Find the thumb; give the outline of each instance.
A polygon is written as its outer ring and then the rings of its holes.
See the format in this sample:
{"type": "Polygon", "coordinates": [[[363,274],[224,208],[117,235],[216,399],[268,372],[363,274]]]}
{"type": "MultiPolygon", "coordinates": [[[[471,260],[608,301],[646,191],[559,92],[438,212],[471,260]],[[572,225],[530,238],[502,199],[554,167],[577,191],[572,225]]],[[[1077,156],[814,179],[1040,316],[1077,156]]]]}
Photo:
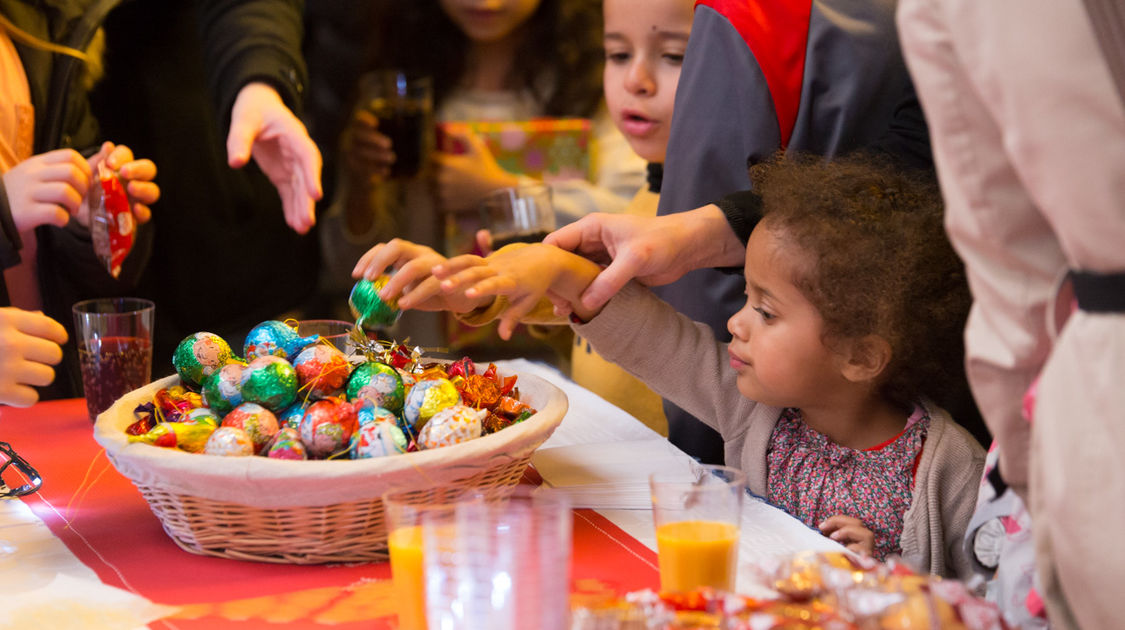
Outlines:
{"type": "Polygon", "coordinates": [[[228,165],[233,168],[240,168],[248,163],[251,156],[251,149],[258,132],[258,127],[241,116],[232,120],[226,144],[228,155],[228,165]]]}
{"type": "Polygon", "coordinates": [[[592,310],[599,310],[636,275],[636,270],[627,257],[620,257],[615,260],[598,275],[582,294],[581,301],[583,306],[592,310]]]}

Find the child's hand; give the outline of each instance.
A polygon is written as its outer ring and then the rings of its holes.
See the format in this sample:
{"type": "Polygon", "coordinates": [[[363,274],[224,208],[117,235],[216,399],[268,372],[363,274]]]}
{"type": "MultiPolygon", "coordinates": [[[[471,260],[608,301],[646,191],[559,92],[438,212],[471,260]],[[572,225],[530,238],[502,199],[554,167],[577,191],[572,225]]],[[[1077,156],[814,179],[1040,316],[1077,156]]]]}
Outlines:
{"type": "Polygon", "coordinates": [[[0,309],[0,403],[25,407],[34,404],[38,399],[38,394],[32,386],[46,386],[54,380],[54,371],[51,366],[58,364],[63,357],[60,345],[67,341],[67,333],[59,323],[41,313],[8,307],[0,309]]]}
{"type": "Polygon", "coordinates": [[[442,291],[439,279],[430,274],[433,268],[446,262],[446,258],[429,247],[396,238],[389,242],[376,245],[361,257],[354,268],[352,277],[372,280],[391,269],[396,271],[378,293],[385,300],[397,297],[399,308],[434,311],[445,310],[456,312],[469,312],[488,300],[466,298],[462,292],[448,293],[442,291]]]}
{"type": "Polygon", "coordinates": [[[12,217],[18,231],[23,232],[42,225],[66,226],[71,214],[78,214],[89,189],[93,172],[86,159],[72,149],[60,149],[33,156],[17,164],[2,176],[7,193],[12,217]]]}
{"type": "Polygon", "coordinates": [[[433,269],[434,275],[442,279],[442,290],[448,292],[463,292],[467,298],[482,298],[486,296],[505,295],[510,306],[500,314],[498,332],[503,339],[510,339],[512,333],[523,317],[532,311],[542,299],[546,298],[557,304],[572,303],[598,272],[597,266],[573,254],[548,245],[516,243],[502,248],[485,259],[487,266],[461,263],[468,257],[459,257],[433,269]]]}
{"type": "Polygon", "coordinates": [[[874,533],[870,530],[857,518],[841,515],[833,515],[818,525],[821,533],[842,544],[852,551],[870,557],[874,551],[874,533]]]}
{"type": "Polygon", "coordinates": [[[445,134],[449,142],[465,147],[466,151],[458,154],[441,152],[434,152],[436,198],[440,209],[446,212],[459,212],[475,209],[479,201],[495,189],[518,186],[519,178],[500,167],[483,139],[471,130],[448,124],[445,128],[445,134]]]}
{"type": "MultiPolygon", "coordinates": [[[[97,153],[89,158],[88,165],[91,171],[91,185],[98,184],[97,167],[103,160],[109,169],[116,171],[122,180],[132,205],[132,213],[138,224],[148,222],[151,217],[150,205],[160,199],[160,187],[153,181],[157,173],[155,164],[149,159],[136,160],[131,149],[124,145],[116,145],[106,141],[97,153]]],[[[89,228],[91,212],[90,204],[97,196],[86,195],[76,216],[77,220],[85,227],[89,228]]]]}

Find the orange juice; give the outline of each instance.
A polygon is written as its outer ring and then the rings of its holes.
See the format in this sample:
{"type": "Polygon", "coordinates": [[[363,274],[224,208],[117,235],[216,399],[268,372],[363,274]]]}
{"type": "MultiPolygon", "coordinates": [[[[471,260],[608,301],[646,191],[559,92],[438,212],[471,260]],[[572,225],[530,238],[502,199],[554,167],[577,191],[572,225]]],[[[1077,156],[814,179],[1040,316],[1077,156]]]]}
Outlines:
{"type": "Polygon", "coordinates": [[[424,589],[423,538],[421,526],[399,527],[392,531],[388,538],[388,543],[394,586],[399,598],[399,627],[403,630],[426,630],[424,589]]]}
{"type": "Polygon", "coordinates": [[[688,591],[700,586],[708,586],[733,592],[736,572],[738,538],[738,527],[731,523],[711,521],[681,521],[662,524],[656,530],[661,589],[667,591],[688,591]]]}

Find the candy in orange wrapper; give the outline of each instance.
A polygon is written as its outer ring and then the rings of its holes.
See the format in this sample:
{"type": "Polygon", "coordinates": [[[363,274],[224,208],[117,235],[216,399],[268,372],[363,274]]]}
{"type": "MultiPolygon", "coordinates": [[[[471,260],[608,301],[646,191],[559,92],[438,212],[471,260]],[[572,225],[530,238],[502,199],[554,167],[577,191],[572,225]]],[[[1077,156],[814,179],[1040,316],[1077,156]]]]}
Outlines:
{"type": "Polygon", "coordinates": [[[170,448],[177,447],[185,451],[196,453],[203,451],[205,445],[212,434],[216,430],[214,426],[202,423],[163,422],[156,425],[146,433],[136,436],[131,435],[127,438],[130,443],[139,442],[170,448]]]}
{"type": "Polygon", "coordinates": [[[120,274],[122,265],[133,246],[136,229],[131,210],[129,198],[122,183],[117,174],[102,161],[97,165],[99,186],[94,189],[100,192],[96,203],[92,203],[90,226],[95,253],[111,275],[116,279],[120,274]]]}
{"type": "Polygon", "coordinates": [[[464,378],[459,387],[463,401],[468,405],[477,408],[486,408],[490,409],[496,406],[500,399],[500,384],[482,375],[473,374],[464,378]]]}

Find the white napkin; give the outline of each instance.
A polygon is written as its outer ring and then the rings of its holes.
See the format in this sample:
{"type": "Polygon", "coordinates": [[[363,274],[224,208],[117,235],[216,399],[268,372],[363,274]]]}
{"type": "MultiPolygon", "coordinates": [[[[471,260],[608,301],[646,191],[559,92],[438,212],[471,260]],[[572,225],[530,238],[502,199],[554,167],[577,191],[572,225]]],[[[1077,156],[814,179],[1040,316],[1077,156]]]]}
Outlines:
{"type": "Polygon", "coordinates": [[[22,593],[17,597],[5,598],[4,606],[0,606],[0,628],[32,628],[44,630],[81,628],[85,630],[131,630],[145,627],[149,623],[173,613],[177,608],[155,604],[140,596],[98,582],[59,574],[52,582],[40,588],[22,593]]]}
{"type": "Polygon", "coordinates": [[[532,462],[546,484],[569,495],[574,507],[600,509],[628,509],[645,510],[652,509],[648,478],[651,473],[683,470],[685,477],[690,477],[693,462],[662,437],[645,439],[542,448],[533,455],[532,462]]]}

